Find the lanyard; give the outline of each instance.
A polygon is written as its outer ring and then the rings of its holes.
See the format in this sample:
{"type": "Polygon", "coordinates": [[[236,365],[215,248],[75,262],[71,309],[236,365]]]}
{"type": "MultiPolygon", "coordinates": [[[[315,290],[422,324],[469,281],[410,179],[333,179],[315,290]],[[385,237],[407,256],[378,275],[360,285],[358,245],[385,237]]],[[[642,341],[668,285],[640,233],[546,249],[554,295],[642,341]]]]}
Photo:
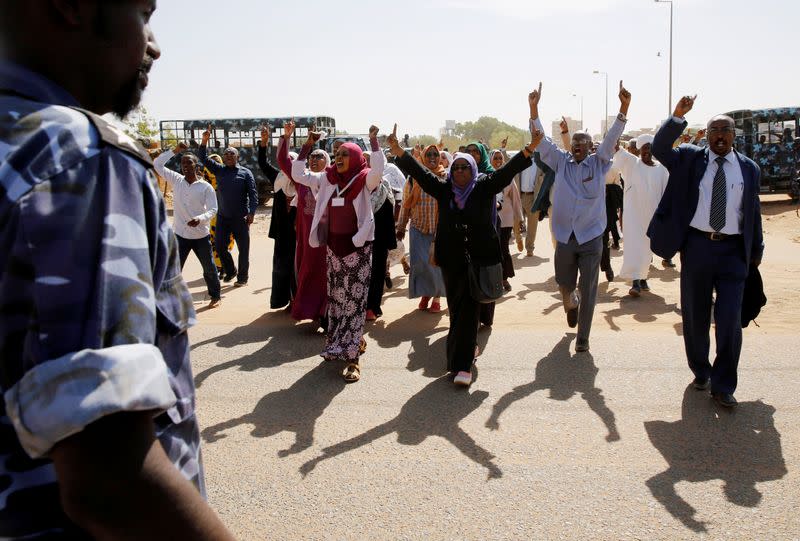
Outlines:
{"type": "Polygon", "coordinates": [[[355,180],[358,175],[357,173],[347,184],[344,188],[340,188],[337,184],[336,189],[336,193],[337,197],[342,197],[342,193],[343,195],[349,188],[355,180]]]}

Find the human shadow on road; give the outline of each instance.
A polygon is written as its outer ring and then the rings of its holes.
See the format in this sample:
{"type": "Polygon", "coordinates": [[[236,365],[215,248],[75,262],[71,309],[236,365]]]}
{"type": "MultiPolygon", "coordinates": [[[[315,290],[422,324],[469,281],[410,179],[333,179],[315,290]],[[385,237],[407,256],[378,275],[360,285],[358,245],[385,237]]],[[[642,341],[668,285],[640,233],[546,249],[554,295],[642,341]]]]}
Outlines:
{"type": "Polygon", "coordinates": [[[644,292],[641,297],[637,298],[627,295],[618,299],[617,307],[603,312],[603,316],[608,324],[610,329],[614,331],[621,331],[620,327],[615,321],[616,318],[628,315],[632,315],[634,320],[641,323],[649,323],[657,320],[659,316],[674,313],[680,316],[681,313],[676,303],[667,304],[664,297],[648,292],[644,292]]]}
{"type": "Polygon", "coordinates": [[[196,374],[195,379],[195,387],[200,387],[209,376],[236,367],[241,371],[253,371],[263,368],[272,368],[298,360],[312,357],[322,350],[324,342],[324,335],[305,336],[300,330],[303,326],[296,326],[292,320],[282,313],[270,312],[247,325],[239,327],[228,333],[194,344],[192,350],[204,345],[213,344],[221,348],[232,348],[240,345],[258,342],[264,342],[263,346],[257,351],[213,366],[196,374]]]}
{"type": "Polygon", "coordinates": [[[396,432],[398,443],[405,445],[418,445],[431,436],[438,436],[448,441],[465,456],[487,469],[489,479],[502,477],[502,471],[492,460],[496,457],[481,446],[466,432],[459,426],[460,422],[478,408],[488,396],[489,392],[483,391],[470,392],[454,388],[450,377],[446,376],[434,380],[406,402],[394,419],[373,428],[358,436],[323,449],[321,455],[303,464],[299,469],[304,478],[321,462],[370,444],[380,438],[396,432]]]}
{"type": "Polygon", "coordinates": [[[690,384],[685,390],[682,405],[682,418],[677,421],[647,421],[644,425],[651,442],[668,463],[668,468],[647,480],[646,484],[654,496],[668,512],[694,532],[707,532],[706,523],[695,518],[696,510],[676,492],[675,487],[680,481],[703,482],[718,479],[723,481],[726,498],[735,505],[753,508],[759,504],[762,494],[756,489],[756,483],[780,479],[787,473],[779,434],[774,425],[775,408],[760,401],[742,402],[732,411],[725,410],[710,400],[707,392],[697,391],[690,384]]]}
{"type": "Polygon", "coordinates": [[[209,444],[225,437],[224,431],[243,424],[253,424],[252,437],[267,438],[285,431],[295,433],[295,442],[288,448],[278,452],[279,458],[302,452],[313,444],[315,423],[339,392],[344,389],[346,383],[336,370],[332,370],[330,364],[324,361],[304,375],[288,388],[270,393],[262,398],[251,413],[205,428],[202,432],[203,439],[209,444]]]}
{"type": "Polygon", "coordinates": [[[597,414],[607,428],[608,433],[605,439],[609,442],[619,441],[620,437],[616,426],[615,415],[607,406],[601,390],[595,386],[595,380],[599,369],[595,366],[592,355],[587,352],[571,355],[570,344],[576,334],[568,332],[556,345],[550,353],[539,361],[536,367],[534,381],[517,387],[499,399],[493,407],[492,413],[486,424],[487,429],[498,430],[500,426],[499,419],[502,413],[512,404],[529,396],[539,390],[550,389],[550,399],[565,401],[579,393],[593,412],[597,414]]]}
{"type": "Polygon", "coordinates": [[[529,267],[536,267],[542,264],[549,262],[551,260],[548,258],[543,258],[537,255],[534,255],[530,257],[525,256],[523,257],[518,257],[512,256],[512,260],[513,264],[515,270],[518,270],[529,267]]]}
{"type": "Polygon", "coordinates": [[[380,319],[373,323],[365,326],[365,334],[376,341],[381,348],[395,348],[406,342],[413,342],[423,340],[427,343],[427,338],[434,334],[448,329],[444,311],[435,314],[415,309],[417,300],[414,304],[409,306],[409,312],[398,318],[391,321],[380,319]]]}
{"type": "Polygon", "coordinates": [[[520,284],[518,289],[515,293],[518,300],[524,300],[531,292],[543,292],[552,294],[554,298],[560,299],[559,288],[555,280],[554,276],[550,276],[545,282],[534,283],[530,284],[520,284]]]}

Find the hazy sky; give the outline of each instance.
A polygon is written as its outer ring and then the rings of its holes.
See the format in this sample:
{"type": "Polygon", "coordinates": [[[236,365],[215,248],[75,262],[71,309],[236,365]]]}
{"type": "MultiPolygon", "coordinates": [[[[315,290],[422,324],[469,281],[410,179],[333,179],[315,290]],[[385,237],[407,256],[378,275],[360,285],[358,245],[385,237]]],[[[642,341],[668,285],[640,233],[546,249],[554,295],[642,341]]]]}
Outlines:
{"type": "MultiPolygon", "coordinates": [[[[192,118],[326,115],[335,117],[337,126],[352,133],[365,133],[372,122],[387,132],[396,121],[402,134],[437,134],[447,118],[465,122],[486,114],[520,127],[527,127],[527,93],[543,81],[541,115],[545,124],[564,115],[579,119],[582,95],[584,126],[598,133],[604,110],[605,77],[591,73],[596,69],[608,73],[608,113],[618,111],[617,90],[621,78],[634,97],[628,116],[630,128],[653,126],[668,114],[669,5],[647,0],[406,0],[402,1],[252,0],[160,0],[152,24],[163,53],[154,67],[144,103],[156,120],[192,118]]],[[[800,76],[798,72],[800,4],[797,0],[674,0],[673,102],[684,93],[699,94],[689,122],[704,123],[711,115],[735,109],[800,105],[800,76]]]]}

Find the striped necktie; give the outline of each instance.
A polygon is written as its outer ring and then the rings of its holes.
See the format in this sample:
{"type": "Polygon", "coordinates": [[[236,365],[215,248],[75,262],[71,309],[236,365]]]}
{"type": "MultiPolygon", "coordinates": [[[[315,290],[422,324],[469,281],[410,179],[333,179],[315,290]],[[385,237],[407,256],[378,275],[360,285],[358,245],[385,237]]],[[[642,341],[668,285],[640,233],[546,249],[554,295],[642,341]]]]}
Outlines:
{"type": "Polygon", "coordinates": [[[724,228],[726,221],[726,178],[723,166],[725,162],[725,158],[717,156],[716,161],[718,165],[718,169],[714,177],[713,181],[709,223],[712,229],[717,232],[724,228]]]}

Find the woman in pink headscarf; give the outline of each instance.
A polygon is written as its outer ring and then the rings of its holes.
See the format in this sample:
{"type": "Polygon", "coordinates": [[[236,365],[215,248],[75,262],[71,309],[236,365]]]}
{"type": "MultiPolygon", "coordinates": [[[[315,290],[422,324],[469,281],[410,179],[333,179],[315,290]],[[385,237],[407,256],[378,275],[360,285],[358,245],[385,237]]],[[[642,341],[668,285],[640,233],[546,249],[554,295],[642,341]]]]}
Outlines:
{"type": "MultiPolygon", "coordinates": [[[[311,247],[327,246],[328,322],[326,346],[321,355],[327,360],[341,360],[347,363],[343,375],[346,382],[359,381],[361,368],[359,358],[367,346],[363,338],[367,293],[370,281],[372,246],[375,227],[370,198],[370,193],[381,183],[385,161],[377,140],[378,127],[372,126],[370,130],[370,142],[373,150],[371,168],[367,166],[362,150],[354,143],[344,143],[336,152],[334,165],[316,173],[306,169],[306,158],[322,134],[311,130],[297,160],[292,163],[292,178],[298,183],[317,191],[314,214],[309,234],[309,243],[311,247]]],[[[292,121],[286,125],[285,132],[292,133],[295,125],[292,121]]]]}

